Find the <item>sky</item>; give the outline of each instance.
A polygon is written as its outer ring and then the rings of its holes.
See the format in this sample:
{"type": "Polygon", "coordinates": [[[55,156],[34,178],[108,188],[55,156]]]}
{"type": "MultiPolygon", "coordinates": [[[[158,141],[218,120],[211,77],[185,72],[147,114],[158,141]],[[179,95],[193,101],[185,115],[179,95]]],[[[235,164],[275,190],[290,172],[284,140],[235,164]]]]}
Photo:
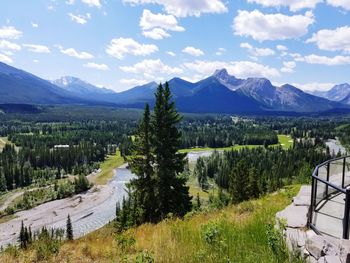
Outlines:
{"type": "Polygon", "coordinates": [[[217,69],[226,68],[230,74],[239,78],[258,77],[269,78],[274,85],[292,84],[304,90],[326,90],[337,84],[350,82],[350,0],[151,0],[0,0],[0,61],[35,74],[45,79],[52,80],[65,76],[74,76],[100,87],[106,87],[119,92],[152,81],[163,82],[174,77],[180,77],[192,82],[197,81],[211,75],[217,69]]]}

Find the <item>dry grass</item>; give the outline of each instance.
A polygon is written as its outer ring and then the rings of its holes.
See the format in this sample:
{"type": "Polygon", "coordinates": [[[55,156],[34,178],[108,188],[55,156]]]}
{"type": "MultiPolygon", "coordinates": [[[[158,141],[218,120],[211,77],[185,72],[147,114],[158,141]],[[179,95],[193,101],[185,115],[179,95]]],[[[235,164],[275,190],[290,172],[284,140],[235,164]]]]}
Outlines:
{"type": "MultiPolygon", "coordinates": [[[[256,200],[245,202],[235,206],[230,206],[221,210],[214,210],[186,217],[184,220],[176,219],[169,219],[156,224],[145,224],[139,227],[131,229],[123,234],[115,234],[112,225],[107,226],[84,237],[74,241],[64,243],[57,254],[53,256],[46,262],[149,262],[145,260],[149,254],[157,262],[226,262],[227,257],[233,262],[288,262],[288,258],[274,255],[267,242],[266,225],[274,222],[274,214],[290,203],[291,197],[295,195],[299,187],[293,186],[274,194],[256,200]],[[207,244],[203,238],[203,227],[209,224],[214,221],[220,234],[220,246],[207,244]],[[136,258],[143,259],[145,261],[136,261],[136,258]]],[[[36,254],[32,248],[27,251],[7,252],[0,255],[0,262],[36,262],[36,254]]]]}

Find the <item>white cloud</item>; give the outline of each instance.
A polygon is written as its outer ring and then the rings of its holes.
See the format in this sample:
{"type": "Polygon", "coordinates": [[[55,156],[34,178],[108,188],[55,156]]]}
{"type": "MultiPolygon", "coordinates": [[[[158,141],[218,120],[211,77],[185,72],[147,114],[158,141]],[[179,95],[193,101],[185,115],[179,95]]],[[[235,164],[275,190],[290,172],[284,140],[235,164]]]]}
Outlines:
{"type": "Polygon", "coordinates": [[[335,7],[340,7],[346,10],[350,10],[350,1],[348,0],[327,0],[327,3],[335,7]]]}
{"type": "Polygon", "coordinates": [[[67,14],[70,16],[71,20],[79,24],[83,24],[82,25],[86,24],[91,17],[92,16],[88,13],[85,15],[79,15],[81,14],[75,15],[71,13],[67,14]]]}
{"type": "Polygon", "coordinates": [[[282,45],[278,45],[276,46],[277,50],[282,51],[287,51],[288,49],[286,46],[282,45]]]}
{"type": "Polygon", "coordinates": [[[311,38],[307,40],[307,43],[311,43],[315,42],[319,48],[323,50],[334,51],[344,51],[350,53],[350,26],[346,26],[342,27],[339,27],[334,30],[323,29],[314,34],[311,38]]]}
{"type": "Polygon", "coordinates": [[[150,38],[157,40],[160,40],[167,37],[170,37],[170,34],[166,32],[166,31],[161,28],[153,28],[152,30],[148,31],[143,31],[142,33],[145,37],[150,38]]]}
{"type": "Polygon", "coordinates": [[[28,44],[23,44],[24,48],[25,47],[30,51],[36,53],[50,53],[50,49],[46,46],[42,45],[28,44]]]}
{"type": "Polygon", "coordinates": [[[170,35],[167,31],[176,31],[180,32],[185,30],[184,28],[178,25],[178,22],[175,16],[171,15],[157,14],[155,14],[150,11],[146,9],[145,9],[140,20],[140,26],[143,32],[144,36],[158,40],[167,37],[171,36],[170,35]]]}
{"type": "Polygon", "coordinates": [[[143,85],[147,83],[147,81],[142,79],[143,80],[139,79],[120,79],[119,82],[129,88],[130,87],[138,86],[143,85]]]}
{"type": "Polygon", "coordinates": [[[6,40],[1,40],[0,38],[0,50],[10,50],[17,51],[21,50],[21,46],[17,44],[6,40]]]}
{"type": "Polygon", "coordinates": [[[299,10],[307,8],[311,9],[315,8],[317,4],[323,2],[323,0],[248,0],[249,3],[255,3],[260,4],[266,7],[283,7],[283,6],[287,7],[291,10],[289,11],[295,12],[299,10]]]}
{"type": "Polygon", "coordinates": [[[305,84],[297,83],[292,83],[292,85],[296,87],[305,91],[326,91],[330,89],[336,85],[335,83],[323,83],[315,82],[312,82],[308,83],[303,83],[305,84]]]}
{"type": "Polygon", "coordinates": [[[237,15],[234,19],[233,23],[233,27],[235,35],[244,36],[250,36],[254,39],[259,41],[270,40],[281,40],[293,38],[298,38],[304,35],[308,32],[308,27],[315,22],[312,12],[306,12],[305,15],[297,15],[289,16],[277,13],[278,14],[262,14],[259,10],[255,10],[251,12],[239,10],[237,15]]]}
{"type": "Polygon", "coordinates": [[[9,63],[13,63],[13,61],[10,57],[5,55],[1,53],[0,54],[0,61],[4,63],[11,64],[9,63]]]}
{"type": "Polygon", "coordinates": [[[293,73],[294,71],[295,66],[296,68],[296,63],[293,61],[285,61],[287,62],[283,62],[283,67],[281,68],[281,72],[289,73],[293,73]]]}
{"type": "Polygon", "coordinates": [[[15,27],[11,26],[2,26],[4,27],[0,28],[0,38],[7,39],[17,39],[21,37],[22,36],[22,32],[16,29],[15,27]]]}
{"type": "Polygon", "coordinates": [[[82,2],[86,4],[90,7],[99,7],[100,9],[101,5],[100,0],[81,0],[82,2]]]}
{"type": "Polygon", "coordinates": [[[269,78],[274,77],[278,77],[280,74],[278,70],[274,68],[253,62],[249,61],[232,61],[228,62],[224,61],[208,61],[198,60],[194,62],[183,63],[183,67],[194,71],[200,74],[207,76],[212,74],[217,69],[226,68],[230,74],[240,78],[255,77],[264,77],[269,78]]]}
{"type": "Polygon", "coordinates": [[[167,51],[166,53],[170,56],[174,57],[177,55],[175,53],[171,51],[167,51]]]}
{"type": "Polygon", "coordinates": [[[71,5],[73,5],[75,2],[75,0],[67,0],[66,3],[66,4],[71,5]]]}
{"type": "Polygon", "coordinates": [[[149,30],[156,27],[162,28],[166,30],[177,31],[181,32],[185,30],[184,28],[178,25],[178,22],[175,16],[171,15],[167,15],[158,13],[158,14],[153,13],[149,10],[145,9],[140,20],[140,27],[144,30],[149,30]]]}
{"type": "Polygon", "coordinates": [[[303,61],[303,58],[301,54],[297,53],[289,53],[289,57],[290,55],[293,59],[294,58],[295,61],[303,61]]]}
{"type": "Polygon", "coordinates": [[[204,52],[202,50],[195,48],[191,46],[189,46],[185,47],[182,51],[183,52],[193,56],[200,56],[204,55],[204,52]]]}
{"type": "Polygon", "coordinates": [[[39,60],[35,59],[32,61],[35,63],[39,63],[39,60]]]}
{"type": "Polygon", "coordinates": [[[134,40],[130,38],[119,38],[117,39],[112,39],[109,46],[108,46],[106,50],[107,54],[108,54],[118,59],[122,59],[126,56],[124,55],[130,54],[136,56],[144,56],[149,55],[157,51],[158,51],[158,47],[156,45],[152,44],[141,44],[134,40]]]}
{"type": "Polygon", "coordinates": [[[333,57],[321,56],[313,54],[300,58],[299,57],[298,61],[303,61],[310,64],[318,64],[331,66],[338,65],[343,65],[350,64],[350,56],[337,56],[333,57]]]}
{"type": "Polygon", "coordinates": [[[224,13],[228,11],[228,10],[224,3],[220,0],[202,0],[198,1],[180,0],[123,0],[124,3],[129,3],[133,5],[138,4],[158,4],[164,6],[165,11],[169,14],[175,15],[175,16],[179,17],[194,16],[198,17],[204,13],[224,13]]]}
{"type": "Polygon", "coordinates": [[[142,74],[144,78],[152,80],[159,80],[163,79],[163,75],[171,76],[176,75],[183,73],[182,69],[178,67],[172,67],[168,65],[163,63],[160,59],[154,59],[156,60],[147,59],[149,60],[144,60],[131,66],[121,66],[120,68],[123,72],[137,74],[139,75],[142,74]]]}
{"type": "Polygon", "coordinates": [[[83,66],[87,68],[97,69],[98,70],[105,71],[109,70],[109,67],[105,64],[99,64],[91,62],[84,64],[83,66]]]}
{"type": "Polygon", "coordinates": [[[225,54],[226,50],[225,48],[218,48],[216,52],[214,53],[218,56],[219,56],[223,55],[224,52],[225,54]]]}
{"type": "Polygon", "coordinates": [[[73,48],[64,49],[63,47],[59,46],[58,47],[63,54],[80,59],[91,59],[95,57],[91,54],[86,52],[79,52],[77,51],[73,48]]]}
{"type": "Polygon", "coordinates": [[[34,28],[38,28],[39,26],[37,23],[31,22],[32,27],[34,28]]]}
{"type": "Polygon", "coordinates": [[[242,43],[241,42],[240,47],[243,48],[247,49],[250,54],[257,57],[262,56],[270,56],[275,54],[275,51],[271,49],[267,48],[258,48],[254,47],[248,43],[242,43]]]}
{"type": "Polygon", "coordinates": [[[15,54],[11,51],[7,50],[2,50],[1,52],[6,55],[9,56],[11,56],[15,54]]]}

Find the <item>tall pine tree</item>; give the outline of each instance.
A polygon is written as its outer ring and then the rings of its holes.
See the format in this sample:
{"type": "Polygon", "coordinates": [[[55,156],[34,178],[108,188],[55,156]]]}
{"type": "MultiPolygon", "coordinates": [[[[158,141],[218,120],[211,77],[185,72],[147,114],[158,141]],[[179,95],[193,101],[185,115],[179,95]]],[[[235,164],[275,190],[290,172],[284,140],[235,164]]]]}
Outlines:
{"type": "MultiPolygon", "coordinates": [[[[181,118],[176,109],[173,101],[168,83],[167,82],[164,86],[160,84],[155,95],[156,99],[154,108],[154,112],[151,117],[149,106],[146,105],[144,114],[136,134],[133,146],[132,156],[129,161],[132,170],[138,177],[131,182],[132,197],[134,216],[138,216],[138,222],[155,222],[164,218],[170,213],[176,216],[182,216],[191,209],[191,198],[189,195],[189,189],[186,185],[187,179],[180,174],[183,172],[186,161],[186,154],[178,153],[181,143],[181,134],[176,127],[181,118]],[[135,205],[137,204],[139,214],[135,213],[135,205]]],[[[123,210],[127,210],[131,209],[123,206],[123,210]]]]}
{"type": "Polygon", "coordinates": [[[157,220],[166,217],[170,212],[176,216],[182,216],[191,209],[191,198],[189,195],[189,189],[186,185],[186,177],[181,177],[180,173],[183,172],[186,161],[186,154],[178,152],[181,145],[181,134],[176,126],[180,122],[181,118],[175,107],[175,103],[172,99],[169,85],[166,81],[164,87],[160,84],[155,95],[156,97],[154,112],[151,123],[152,131],[152,150],[155,157],[155,170],[157,186],[156,195],[158,201],[157,220]]]}
{"type": "Polygon", "coordinates": [[[141,222],[149,221],[153,221],[155,217],[156,209],[155,189],[154,188],[155,185],[153,169],[152,165],[154,160],[151,150],[151,138],[150,115],[149,105],[146,104],[143,117],[138,128],[132,150],[132,156],[130,162],[132,172],[137,175],[137,178],[131,181],[131,187],[133,191],[134,199],[138,200],[138,204],[140,212],[139,217],[141,222]]]}
{"type": "Polygon", "coordinates": [[[73,240],[73,229],[71,221],[70,215],[68,215],[66,225],[66,238],[69,240],[73,240]]]}

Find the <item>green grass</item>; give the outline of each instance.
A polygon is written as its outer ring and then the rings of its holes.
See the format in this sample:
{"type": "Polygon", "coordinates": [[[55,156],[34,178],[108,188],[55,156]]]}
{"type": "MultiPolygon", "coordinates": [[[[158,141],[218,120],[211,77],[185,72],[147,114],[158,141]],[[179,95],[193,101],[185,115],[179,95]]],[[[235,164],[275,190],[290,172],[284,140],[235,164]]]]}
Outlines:
{"type": "Polygon", "coordinates": [[[93,180],[94,183],[100,185],[104,185],[113,177],[114,173],[114,169],[120,166],[124,163],[124,160],[119,151],[114,155],[111,155],[107,157],[105,161],[100,165],[101,172],[98,174],[96,176],[93,180]]]}
{"type": "MultiPolygon", "coordinates": [[[[112,226],[108,225],[75,241],[65,242],[59,252],[44,262],[154,262],[152,261],[141,261],[142,256],[149,255],[156,262],[180,262],[199,263],[230,262],[251,263],[255,262],[268,263],[285,263],[290,262],[287,253],[275,254],[269,244],[272,236],[267,232],[267,226],[275,224],[275,214],[290,204],[292,196],[296,196],[299,186],[290,186],[273,194],[267,195],[256,200],[247,201],[237,205],[232,205],[220,210],[212,210],[185,217],[185,219],[168,219],[156,224],[145,224],[121,234],[116,234],[112,226]]],[[[0,262],[36,262],[36,251],[34,247],[26,250],[21,250],[17,253],[5,252],[0,255],[0,262]]]]}
{"type": "Polygon", "coordinates": [[[179,152],[183,153],[194,152],[202,151],[215,150],[228,150],[226,151],[233,150],[239,150],[243,148],[253,148],[262,147],[262,145],[234,145],[236,146],[222,147],[218,148],[202,147],[196,147],[192,148],[184,149],[179,150],[179,152]]]}
{"type": "Polygon", "coordinates": [[[288,149],[292,147],[293,145],[293,140],[289,135],[285,135],[279,134],[278,137],[279,144],[281,145],[283,149],[288,149]]]}
{"type": "Polygon", "coordinates": [[[0,224],[5,223],[17,217],[16,215],[12,214],[11,215],[7,215],[3,216],[0,217],[0,224]]]}
{"type": "Polygon", "coordinates": [[[0,137],[0,149],[1,151],[4,147],[7,142],[8,144],[8,138],[6,137],[0,137]]]}

